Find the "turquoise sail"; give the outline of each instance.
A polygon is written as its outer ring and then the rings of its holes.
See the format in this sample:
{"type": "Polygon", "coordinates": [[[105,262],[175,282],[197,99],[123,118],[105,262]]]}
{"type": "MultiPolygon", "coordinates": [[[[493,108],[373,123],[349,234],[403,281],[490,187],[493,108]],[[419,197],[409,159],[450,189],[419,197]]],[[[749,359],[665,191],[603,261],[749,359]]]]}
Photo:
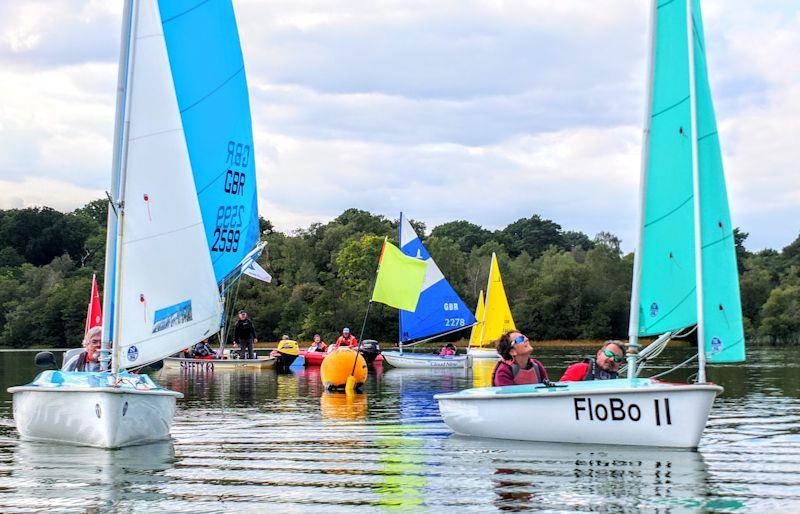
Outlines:
{"type": "Polygon", "coordinates": [[[644,192],[645,198],[641,250],[641,288],[639,310],[639,336],[654,335],[691,326],[697,323],[696,305],[694,236],[690,90],[688,60],[688,40],[686,32],[686,2],[664,0],[656,7],[655,44],[652,84],[652,103],[650,107],[650,130],[648,136],[649,154],[646,166],[644,192]]]}
{"type": "Polygon", "coordinates": [[[243,59],[233,7],[230,0],[158,0],[168,56],[207,240],[216,278],[219,284],[235,270],[259,240],[259,218],[257,205],[256,172],[248,92],[243,59]]]}
{"type": "Polygon", "coordinates": [[[655,16],[655,42],[650,113],[650,127],[646,143],[649,147],[644,180],[644,213],[641,245],[641,266],[638,335],[649,336],[690,327],[698,322],[695,258],[694,189],[692,166],[692,137],[697,138],[700,205],[703,311],[705,339],[704,344],[707,362],[736,362],[744,359],[744,339],[735,250],[719,142],[707,71],[705,46],[699,0],[692,0],[693,39],[695,90],[691,91],[689,72],[690,65],[687,29],[687,2],[683,0],[662,0],[657,4],[655,16]],[[692,134],[691,106],[692,96],[696,105],[696,134],[692,134]]]}
{"type": "Polygon", "coordinates": [[[733,228],[731,222],[719,141],[708,77],[702,20],[699,1],[694,1],[693,5],[694,47],[697,117],[697,144],[700,184],[701,226],[701,250],[703,265],[703,315],[705,330],[705,350],[707,363],[739,362],[745,360],[745,349],[740,295],[733,228]]]}

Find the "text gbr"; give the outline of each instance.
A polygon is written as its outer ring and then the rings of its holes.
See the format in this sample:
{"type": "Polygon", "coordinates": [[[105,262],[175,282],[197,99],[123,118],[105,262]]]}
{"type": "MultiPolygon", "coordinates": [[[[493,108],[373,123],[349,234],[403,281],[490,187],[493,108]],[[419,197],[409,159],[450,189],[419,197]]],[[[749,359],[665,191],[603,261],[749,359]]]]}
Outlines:
{"type": "MultiPolygon", "coordinates": [[[[211,248],[212,252],[234,252],[238,251],[245,208],[245,204],[218,205],[216,220],[216,225],[213,235],[214,240],[211,248]]],[[[226,162],[227,170],[224,176],[223,185],[224,194],[236,197],[243,197],[246,183],[246,171],[238,171],[237,168],[243,170],[249,166],[251,151],[251,146],[229,140],[226,151],[226,162]]]]}
{"type": "MultiPolygon", "coordinates": [[[[642,416],[642,410],[637,403],[625,403],[623,399],[616,397],[611,397],[606,400],[588,397],[574,397],[574,412],[576,421],[627,421],[639,422],[642,416]]],[[[657,426],[672,424],[669,399],[664,397],[662,405],[662,400],[654,399],[654,421],[657,426]]]]}

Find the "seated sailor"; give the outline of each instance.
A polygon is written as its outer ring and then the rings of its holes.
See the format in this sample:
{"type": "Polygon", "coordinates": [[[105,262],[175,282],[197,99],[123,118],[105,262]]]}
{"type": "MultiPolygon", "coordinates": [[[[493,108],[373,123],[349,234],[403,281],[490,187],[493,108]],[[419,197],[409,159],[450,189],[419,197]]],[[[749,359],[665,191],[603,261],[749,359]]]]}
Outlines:
{"type": "Polygon", "coordinates": [[[606,342],[598,351],[595,358],[588,357],[579,362],[573,364],[568,367],[559,382],[614,379],[620,378],[618,372],[621,364],[625,359],[625,354],[624,345],[621,341],[611,340],[606,342]]]}
{"type": "Polygon", "coordinates": [[[327,344],[322,341],[320,334],[315,334],[313,338],[313,342],[309,347],[307,351],[310,352],[325,352],[327,349],[327,344]]]}
{"type": "Polygon", "coordinates": [[[83,341],[84,351],[74,356],[62,366],[62,371],[97,372],[102,371],[99,360],[102,334],[102,327],[97,326],[90,329],[86,334],[83,341]]]}
{"type": "Polygon", "coordinates": [[[494,369],[492,377],[492,386],[502,386],[543,383],[548,380],[548,375],[543,365],[537,360],[531,358],[532,348],[527,337],[518,331],[511,331],[503,334],[496,344],[497,352],[501,357],[494,369]]]}
{"type": "Polygon", "coordinates": [[[192,350],[193,358],[198,359],[212,359],[216,356],[209,344],[209,340],[207,338],[195,344],[192,350]]]}
{"type": "Polygon", "coordinates": [[[447,342],[439,351],[439,355],[443,356],[447,356],[456,355],[457,351],[456,347],[455,347],[454,343],[450,342],[447,342]]]}

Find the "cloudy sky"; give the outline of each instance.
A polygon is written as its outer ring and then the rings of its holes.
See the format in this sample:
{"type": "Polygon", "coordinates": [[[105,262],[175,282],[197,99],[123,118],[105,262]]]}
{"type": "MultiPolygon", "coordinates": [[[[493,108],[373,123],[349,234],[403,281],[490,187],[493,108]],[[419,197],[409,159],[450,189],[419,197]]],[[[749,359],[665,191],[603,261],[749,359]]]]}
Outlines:
{"type": "MultiPolygon", "coordinates": [[[[622,237],[625,249],[634,247],[645,81],[649,3],[643,0],[603,0],[602,5],[584,0],[424,0],[234,0],[250,85],[262,214],[284,231],[329,219],[352,206],[395,217],[400,210],[432,227],[447,220],[465,219],[493,229],[535,213],[591,235],[606,229],[622,237]]],[[[121,2],[106,0],[29,0],[0,2],[0,209],[44,204],[68,211],[102,195],[109,184],[121,2]]],[[[782,248],[800,233],[800,4],[795,0],[704,0],[703,5],[708,57],[734,222],[750,234],[748,248],[782,248]]]]}

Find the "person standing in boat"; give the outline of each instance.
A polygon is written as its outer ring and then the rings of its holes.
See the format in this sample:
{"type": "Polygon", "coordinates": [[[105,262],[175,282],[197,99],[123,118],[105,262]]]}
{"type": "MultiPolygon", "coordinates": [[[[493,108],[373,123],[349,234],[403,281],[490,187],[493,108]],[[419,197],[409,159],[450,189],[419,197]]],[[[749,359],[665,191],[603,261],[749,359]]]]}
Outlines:
{"type": "Polygon", "coordinates": [[[496,344],[497,351],[501,358],[495,366],[492,377],[492,386],[501,386],[531,384],[543,383],[548,381],[548,376],[545,368],[538,360],[531,358],[532,348],[527,337],[518,331],[511,331],[503,334],[496,344]]]}
{"type": "Polygon", "coordinates": [[[356,338],[351,335],[349,328],[345,327],[342,331],[342,335],[339,337],[334,345],[334,348],[347,347],[355,348],[358,346],[358,342],[356,338]]]}
{"type": "Polygon", "coordinates": [[[310,352],[325,352],[327,349],[327,344],[322,341],[320,334],[315,334],[313,338],[313,342],[309,347],[307,351],[310,352]]]}
{"type": "Polygon", "coordinates": [[[573,364],[568,367],[559,382],[564,382],[615,379],[619,378],[619,369],[625,358],[624,344],[621,341],[611,340],[605,342],[603,346],[598,351],[595,358],[588,357],[579,362],[573,364]]]}
{"type": "Polygon", "coordinates": [[[243,359],[250,359],[254,358],[253,346],[257,339],[256,332],[253,324],[244,310],[240,310],[238,314],[239,318],[234,328],[234,343],[240,347],[240,357],[243,359]]]}
{"type": "Polygon", "coordinates": [[[95,326],[88,331],[85,336],[83,342],[84,351],[74,356],[64,364],[62,371],[96,372],[102,371],[99,360],[102,335],[102,326],[95,326]]]}

